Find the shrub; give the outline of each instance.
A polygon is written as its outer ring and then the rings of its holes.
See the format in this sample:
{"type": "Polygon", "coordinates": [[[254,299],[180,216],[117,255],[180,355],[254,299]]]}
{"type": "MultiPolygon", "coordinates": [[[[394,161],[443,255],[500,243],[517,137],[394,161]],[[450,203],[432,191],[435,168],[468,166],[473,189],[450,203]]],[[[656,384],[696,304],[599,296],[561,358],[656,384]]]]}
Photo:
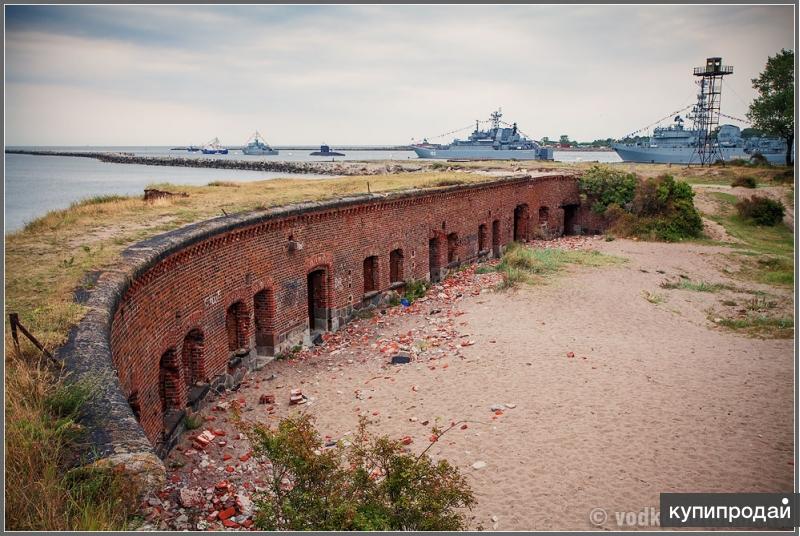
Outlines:
{"type": "Polygon", "coordinates": [[[758,196],[754,196],[748,199],[742,199],[736,206],[740,216],[753,222],[758,225],[769,226],[775,226],[783,220],[785,209],[781,202],[766,197],[758,196]]]}
{"type": "Polygon", "coordinates": [[[676,241],[701,235],[703,228],[702,218],[694,206],[693,201],[694,193],[689,184],[675,180],[672,176],[667,175],[648,179],[640,182],[630,206],[630,210],[626,210],[615,204],[608,207],[606,214],[612,222],[612,231],[621,236],[633,236],[653,240],[676,241]]]}
{"type": "Polygon", "coordinates": [[[752,165],[769,167],[771,165],[764,155],[758,152],[752,153],[751,160],[752,165]]]}
{"type": "Polygon", "coordinates": [[[777,173],[772,177],[772,181],[778,183],[794,183],[794,170],[790,168],[777,173]]]}
{"type": "Polygon", "coordinates": [[[580,191],[585,195],[593,211],[602,215],[610,205],[614,204],[625,207],[633,200],[638,180],[635,174],[613,169],[606,166],[592,166],[579,180],[580,191]]]}
{"type": "Polygon", "coordinates": [[[734,179],[731,184],[733,188],[734,187],[756,188],[757,184],[755,178],[748,176],[741,176],[734,179]]]}
{"type": "Polygon", "coordinates": [[[429,287],[429,282],[422,280],[414,280],[406,283],[404,293],[404,297],[411,303],[425,295],[429,287]]]}
{"type": "MultiPolygon", "coordinates": [[[[384,436],[379,437],[368,435],[366,419],[362,419],[351,446],[345,447],[341,444],[325,449],[309,415],[299,415],[281,420],[276,430],[254,425],[248,434],[253,440],[254,454],[272,462],[271,478],[267,478],[267,490],[256,494],[254,501],[258,511],[255,518],[255,527],[267,530],[460,530],[466,529],[466,517],[461,508],[471,508],[475,499],[464,476],[444,459],[434,463],[423,451],[418,457],[406,451],[401,442],[384,436]]],[[[443,433],[434,429],[437,439],[443,433]]]]}

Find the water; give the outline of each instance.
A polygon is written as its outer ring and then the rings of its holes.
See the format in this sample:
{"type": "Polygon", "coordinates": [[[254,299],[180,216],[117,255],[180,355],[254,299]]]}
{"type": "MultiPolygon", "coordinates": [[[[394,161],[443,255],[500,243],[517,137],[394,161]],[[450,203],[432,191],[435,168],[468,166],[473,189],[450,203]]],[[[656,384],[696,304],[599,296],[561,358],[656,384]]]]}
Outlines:
{"type": "MultiPolygon", "coordinates": [[[[330,176],[292,174],[272,172],[155,166],[107,163],[90,158],[64,157],[5,154],[5,232],[9,233],[22,228],[27,223],[53,210],[66,208],[73,202],[100,195],[141,195],[148,184],[164,182],[189,185],[205,185],[212,181],[258,181],[281,177],[304,178],[330,178],[330,176]]],[[[35,147],[36,150],[103,152],[124,152],[144,156],[164,156],[250,160],[295,161],[329,161],[330,158],[311,157],[308,153],[318,149],[282,150],[278,156],[249,156],[233,150],[227,155],[205,155],[183,151],[171,151],[169,147],[86,147],[35,147]]],[[[336,161],[349,160],[403,160],[416,159],[414,151],[355,150],[345,151],[346,157],[336,157],[336,161]]],[[[555,151],[555,159],[564,162],[621,162],[615,152],[587,152],[555,151]]]]}
{"type": "Polygon", "coordinates": [[[145,187],[149,184],[165,182],[182,185],[205,185],[212,181],[256,181],[290,176],[294,178],[329,178],[331,176],[294,174],[240,170],[230,170],[203,168],[192,168],[106,163],[90,158],[5,154],[5,233],[21,229],[27,223],[53,210],[66,208],[73,202],[99,195],[142,195],[145,187]]]}

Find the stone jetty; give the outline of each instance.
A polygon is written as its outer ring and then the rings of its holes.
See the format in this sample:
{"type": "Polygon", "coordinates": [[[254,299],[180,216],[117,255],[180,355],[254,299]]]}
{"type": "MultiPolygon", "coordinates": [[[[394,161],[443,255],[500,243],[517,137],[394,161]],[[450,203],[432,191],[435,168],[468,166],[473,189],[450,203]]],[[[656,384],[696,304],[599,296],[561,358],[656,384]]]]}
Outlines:
{"type": "Polygon", "coordinates": [[[296,174],[314,174],[336,176],[373,175],[421,171],[428,166],[417,162],[411,163],[381,162],[307,162],[244,160],[213,158],[193,158],[170,156],[141,156],[127,153],[22,150],[6,149],[5,154],[24,154],[28,155],[74,157],[92,158],[103,162],[125,164],[137,164],[141,165],[229,169],[296,174]]]}

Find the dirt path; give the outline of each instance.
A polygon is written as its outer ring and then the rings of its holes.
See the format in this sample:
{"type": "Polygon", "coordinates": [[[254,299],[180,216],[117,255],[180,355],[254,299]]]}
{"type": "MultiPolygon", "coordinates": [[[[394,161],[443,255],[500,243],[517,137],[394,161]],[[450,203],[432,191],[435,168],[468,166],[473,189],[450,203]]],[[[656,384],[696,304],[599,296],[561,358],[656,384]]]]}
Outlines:
{"type": "MultiPolygon", "coordinates": [[[[478,500],[471,514],[471,526],[502,530],[563,530],[632,528],[617,526],[615,512],[637,512],[658,505],[660,491],[790,491],[792,487],[792,415],[793,341],[748,338],[716,327],[708,314],[725,295],[658,288],[661,281],[683,275],[695,280],[727,282],[714,259],[725,249],[705,246],[577,239],[563,240],[562,245],[599,250],[628,258],[625,264],[601,268],[576,268],[548,283],[504,292],[493,291],[498,274],[475,275],[471,268],[428,293],[429,298],[408,308],[392,308],[372,319],[356,321],[329,339],[325,347],[303,352],[299,359],[272,363],[252,377],[242,388],[204,411],[205,425],[189,434],[169,458],[171,483],[147,510],[151,525],[173,528],[220,527],[220,511],[233,513],[225,524],[233,528],[251,524],[247,500],[265,467],[248,457],[249,445],[230,424],[228,402],[243,400],[245,420],[271,422],[298,410],[311,412],[322,435],[344,440],[354,430],[360,413],[374,421],[374,431],[399,438],[410,434],[415,453],[427,446],[431,425],[468,419],[468,428],[449,431],[429,452],[434,458],[446,457],[468,475],[478,500]],[[190,439],[206,428],[226,433],[201,452],[193,448],[190,439]],[[198,490],[196,507],[179,509],[178,490],[198,490]],[[399,349],[414,354],[412,364],[393,366],[386,362],[399,349]],[[300,388],[310,401],[303,406],[288,406],[289,389],[300,388]],[[594,507],[606,510],[607,520],[593,526],[588,515],[594,507]],[[651,304],[642,292],[662,293],[666,301],[651,304]],[[257,403],[261,394],[275,394],[275,407],[257,403]],[[493,404],[507,405],[500,415],[489,410],[493,404]]],[[[791,291],[772,291],[790,299],[791,291]]]]}

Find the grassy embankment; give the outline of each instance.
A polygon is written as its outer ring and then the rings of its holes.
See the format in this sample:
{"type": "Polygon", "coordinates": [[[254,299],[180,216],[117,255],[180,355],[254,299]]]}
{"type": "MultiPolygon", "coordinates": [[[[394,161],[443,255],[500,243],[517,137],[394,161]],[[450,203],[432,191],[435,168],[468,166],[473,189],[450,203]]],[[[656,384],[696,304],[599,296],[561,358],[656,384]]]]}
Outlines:
{"type": "MultiPolygon", "coordinates": [[[[73,302],[75,288],[90,287],[86,274],[113,266],[123,248],[144,238],[204,219],[222,215],[223,210],[229,214],[304,201],[314,201],[368,192],[377,192],[490,180],[491,176],[462,173],[411,173],[395,175],[312,180],[285,179],[247,183],[215,182],[203,187],[153,185],[163,190],[189,193],[188,197],[175,197],[147,203],[139,197],[106,196],[87,199],[64,210],[54,211],[28,224],[23,230],[6,236],[6,310],[18,312],[22,323],[51,350],[63,343],[69,330],[85,314],[82,306],[73,302]]],[[[94,471],[67,472],[73,442],[79,439],[80,429],[73,421],[82,401],[91,394],[82,388],[64,387],[59,371],[47,366],[34,347],[23,338],[21,356],[15,352],[8,334],[6,338],[6,526],[11,529],[46,530],[123,529],[129,527],[136,509],[113,473],[94,471]]]]}

